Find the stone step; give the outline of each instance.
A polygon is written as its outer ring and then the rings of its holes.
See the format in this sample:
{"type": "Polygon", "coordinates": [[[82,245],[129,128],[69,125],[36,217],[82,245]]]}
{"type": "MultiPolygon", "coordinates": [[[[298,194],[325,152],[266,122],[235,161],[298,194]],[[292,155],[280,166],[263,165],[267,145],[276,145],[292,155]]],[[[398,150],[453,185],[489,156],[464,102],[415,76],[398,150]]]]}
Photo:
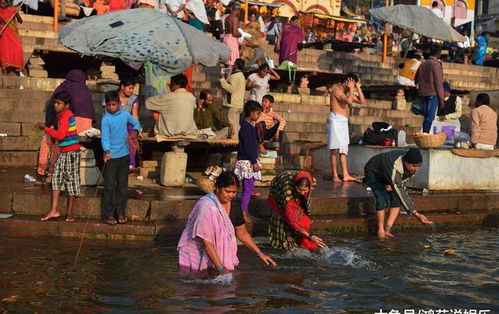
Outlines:
{"type": "Polygon", "coordinates": [[[375,116],[385,118],[413,118],[418,117],[408,110],[403,111],[401,110],[392,110],[375,108],[363,107],[353,108],[351,111],[353,116],[375,116]]]}
{"type": "Polygon", "coordinates": [[[12,89],[4,88],[0,88],[0,99],[21,99],[29,101],[33,100],[44,99],[45,99],[51,96],[52,92],[52,91],[29,90],[12,89]]]}
{"type": "Polygon", "coordinates": [[[283,141],[286,143],[302,142],[306,142],[325,143],[326,141],[326,136],[325,132],[320,133],[316,133],[294,132],[287,132],[286,131],[285,136],[283,141]]]}
{"type": "Polygon", "coordinates": [[[49,16],[45,16],[28,14],[20,12],[21,16],[23,20],[23,24],[27,22],[34,23],[44,24],[48,24],[53,25],[53,17],[49,16]]]}
{"type": "Polygon", "coordinates": [[[324,133],[325,131],[325,123],[301,122],[295,122],[291,121],[286,123],[285,132],[299,132],[318,133],[324,133]]]}
{"type": "Polygon", "coordinates": [[[0,137],[0,151],[37,151],[39,147],[39,143],[33,138],[28,137],[24,136],[19,136],[13,137],[9,136],[7,137],[0,137]]]}
{"type": "Polygon", "coordinates": [[[273,111],[280,114],[284,112],[289,113],[295,112],[296,113],[313,113],[328,114],[330,110],[329,106],[321,106],[305,104],[296,104],[278,103],[274,103],[273,107],[272,108],[273,111]]]}
{"type": "Polygon", "coordinates": [[[31,112],[28,114],[24,111],[0,111],[0,122],[23,122],[34,123],[41,122],[45,121],[45,116],[44,112],[40,111],[41,112],[31,112]]]}
{"type": "Polygon", "coordinates": [[[6,135],[8,136],[21,136],[21,123],[9,122],[0,122],[0,133],[8,134],[6,135]]]}
{"type": "Polygon", "coordinates": [[[34,151],[0,151],[0,166],[7,167],[15,167],[36,166],[37,164],[38,152],[34,151]]]}
{"type": "Polygon", "coordinates": [[[19,29],[19,35],[22,37],[32,37],[43,38],[52,39],[56,39],[60,38],[58,32],[55,32],[51,30],[42,30],[34,29],[36,30],[28,29],[19,29]]]}
{"type": "Polygon", "coordinates": [[[22,30],[29,30],[48,31],[53,31],[53,25],[48,23],[44,23],[28,21],[23,21],[23,23],[19,25],[19,29],[22,30]]]}

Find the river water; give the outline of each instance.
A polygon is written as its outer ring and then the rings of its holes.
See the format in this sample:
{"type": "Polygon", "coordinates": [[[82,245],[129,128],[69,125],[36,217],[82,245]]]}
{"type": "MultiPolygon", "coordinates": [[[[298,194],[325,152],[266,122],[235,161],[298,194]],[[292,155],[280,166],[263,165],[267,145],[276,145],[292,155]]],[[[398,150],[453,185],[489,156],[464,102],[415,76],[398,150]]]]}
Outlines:
{"type": "Polygon", "coordinates": [[[176,239],[159,244],[85,240],[77,266],[72,268],[79,241],[75,239],[41,238],[32,239],[4,237],[0,239],[0,300],[0,308],[14,313],[192,313],[253,312],[276,313],[378,313],[397,309],[402,313],[406,310],[462,309],[489,310],[491,314],[499,312],[499,272],[498,268],[499,238],[497,231],[468,231],[431,234],[431,229],[425,233],[404,233],[393,240],[381,242],[371,238],[327,238],[330,248],[317,255],[298,250],[285,253],[266,250],[280,265],[276,268],[263,266],[252,252],[239,246],[240,268],[230,276],[209,280],[180,276],[177,268],[176,239]],[[455,249],[454,255],[443,255],[445,249],[455,249]]]}

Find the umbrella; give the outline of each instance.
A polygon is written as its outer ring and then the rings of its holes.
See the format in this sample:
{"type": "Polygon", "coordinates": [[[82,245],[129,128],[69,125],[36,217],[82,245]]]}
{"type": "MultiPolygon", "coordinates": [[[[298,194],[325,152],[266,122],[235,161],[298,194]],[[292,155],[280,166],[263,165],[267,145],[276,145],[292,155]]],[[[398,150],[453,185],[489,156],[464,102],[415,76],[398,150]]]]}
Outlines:
{"type": "Polygon", "coordinates": [[[61,30],[59,40],[61,44],[84,55],[119,58],[126,63],[133,62],[150,62],[158,68],[166,75],[174,75],[182,72],[192,64],[201,64],[205,66],[216,66],[219,61],[226,63],[230,58],[230,51],[226,46],[191,26],[177,19],[154,10],[144,8],[111,12],[104,15],[88,17],[69,24],[61,30]]]}
{"type": "Polygon", "coordinates": [[[23,4],[29,7],[34,10],[38,10],[38,0],[14,0],[13,3],[14,6],[22,5],[23,4]]]}
{"type": "Polygon", "coordinates": [[[449,42],[464,42],[466,38],[453,29],[453,28],[442,19],[438,17],[429,9],[425,7],[414,5],[397,5],[393,6],[373,9],[369,11],[374,18],[397,26],[411,31],[426,37],[449,42]]]}

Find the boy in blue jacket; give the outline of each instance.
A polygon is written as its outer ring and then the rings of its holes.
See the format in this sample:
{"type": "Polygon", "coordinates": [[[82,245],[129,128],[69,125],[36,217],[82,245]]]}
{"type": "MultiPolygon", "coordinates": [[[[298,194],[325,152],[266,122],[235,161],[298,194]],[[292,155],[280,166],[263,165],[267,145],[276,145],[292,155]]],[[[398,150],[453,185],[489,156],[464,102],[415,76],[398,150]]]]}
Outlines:
{"type": "Polygon", "coordinates": [[[106,112],[101,122],[102,143],[105,164],[103,176],[104,178],[104,192],[102,204],[105,222],[110,225],[123,224],[128,223],[125,216],[126,200],[126,193],[128,184],[129,158],[128,135],[133,138],[137,138],[140,127],[140,123],[129,114],[121,109],[119,93],[116,91],[110,91],[105,94],[106,112]],[[135,132],[128,134],[127,129],[127,124],[131,124],[135,132]]]}

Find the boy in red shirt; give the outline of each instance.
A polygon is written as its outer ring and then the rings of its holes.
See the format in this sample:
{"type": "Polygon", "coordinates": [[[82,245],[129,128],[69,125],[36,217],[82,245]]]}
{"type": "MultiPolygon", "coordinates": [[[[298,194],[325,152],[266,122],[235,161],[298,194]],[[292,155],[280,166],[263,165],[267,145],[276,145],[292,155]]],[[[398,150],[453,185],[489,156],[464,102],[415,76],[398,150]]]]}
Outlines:
{"type": "Polygon", "coordinates": [[[54,94],[54,108],[57,113],[58,123],[58,130],[46,127],[44,123],[38,123],[36,126],[52,137],[59,141],[60,152],[56,163],[52,181],[52,204],[51,211],[44,217],[40,219],[44,221],[59,217],[58,204],[60,192],[65,190],[68,195],[68,204],[66,218],[66,222],[74,222],[73,211],[75,195],[80,194],[80,147],[76,127],[75,117],[69,108],[71,101],[71,95],[64,91],[54,94]]]}

